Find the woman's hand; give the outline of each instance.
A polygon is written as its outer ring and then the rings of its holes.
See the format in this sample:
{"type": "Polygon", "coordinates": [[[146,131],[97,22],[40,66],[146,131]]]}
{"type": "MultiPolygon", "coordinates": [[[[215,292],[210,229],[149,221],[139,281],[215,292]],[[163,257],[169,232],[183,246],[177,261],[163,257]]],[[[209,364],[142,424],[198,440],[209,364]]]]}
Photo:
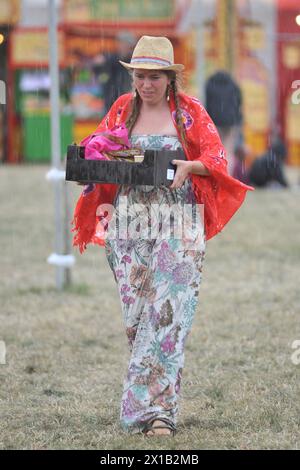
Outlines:
{"type": "Polygon", "coordinates": [[[196,174],[202,176],[206,176],[210,175],[209,170],[204,166],[202,162],[197,161],[197,162],[193,161],[179,160],[172,160],[172,163],[177,166],[175,177],[172,184],[168,187],[171,189],[176,189],[181,188],[189,174],[189,173],[196,174]]]}
{"type": "Polygon", "coordinates": [[[172,164],[176,165],[177,167],[175,175],[173,182],[169,187],[171,189],[176,189],[181,188],[185,181],[191,171],[191,162],[183,160],[172,160],[172,164]]]}

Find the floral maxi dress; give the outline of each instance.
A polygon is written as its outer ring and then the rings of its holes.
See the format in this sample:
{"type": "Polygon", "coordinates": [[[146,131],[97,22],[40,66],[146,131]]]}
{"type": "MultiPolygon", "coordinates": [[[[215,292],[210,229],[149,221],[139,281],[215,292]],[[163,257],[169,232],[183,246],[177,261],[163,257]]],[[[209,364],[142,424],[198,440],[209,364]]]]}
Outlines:
{"type": "MultiPolygon", "coordinates": [[[[164,417],[175,427],[177,422],[179,393],[184,362],[184,349],[186,340],[191,328],[198,300],[198,294],[202,273],[202,267],[205,251],[205,234],[199,230],[191,248],[184,238],[176,238],[164,233],[162,220],[151,220],[152,225],[156,226],[156,237],[139,237],[141,227],[137,217],[150,213],[150,206],[158,208],[176,205],[182,208],[185,203],[196,207],[196,201],[189,176],[181,188],[172,190],[165,186],[156,187],[143,185],[136,186],[120,185],[114,202],[115,210],[109,225],[105,246],[106,256],[119,290],[123,317],[131,355],[126,376],[124,382],[120,414],[121,425],[125,431],[133,434],[142,431],[148,419],[164,417]],[[125,216],[135,222],[136,236],[120,237],[116,229],[123,215],[117,206],[121,196],[125,197],[129,208],[125,216]]],[[[132,135],[131,140],[133,145],[144,148],[176,150],[181,145],[177,137],[157,135],[132,135]]]]}

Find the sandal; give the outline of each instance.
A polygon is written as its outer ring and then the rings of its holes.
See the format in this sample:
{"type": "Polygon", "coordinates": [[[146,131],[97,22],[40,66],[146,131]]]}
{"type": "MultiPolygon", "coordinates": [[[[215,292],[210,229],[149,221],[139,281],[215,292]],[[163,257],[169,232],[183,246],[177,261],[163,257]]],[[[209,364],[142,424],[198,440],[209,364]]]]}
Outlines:
{"type": "Polygon", "coordinates": [[[154,418],[148,421],[145,426],[142,432],[145,436],[150,437],[148,436],[163,435],[165,434],[156,434],[154,430],[157,429],[168,429],[171,431],[170,434],[173,438],[174,437],[176,433],[176,429],[175,425],[165,418],[159,418],[154,418]],[[156,421],[161,421],[165,423],[165,425],[154,425],[152,424],[156,421]],[[153,434],[148,434],[149,431],[154,431],[153,434]]]}

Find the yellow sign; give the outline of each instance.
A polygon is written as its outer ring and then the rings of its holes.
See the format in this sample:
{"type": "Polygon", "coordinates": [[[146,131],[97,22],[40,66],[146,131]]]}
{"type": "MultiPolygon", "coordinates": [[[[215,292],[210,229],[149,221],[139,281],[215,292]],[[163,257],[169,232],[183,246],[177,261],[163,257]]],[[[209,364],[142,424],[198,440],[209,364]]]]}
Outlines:
{"type": "MultiPolygon", "coordinates": [[[[48,31],[46,30],[20,29],[22,30],[15,30],[12,35],[12,60],[15,67],[35,64],[44,65],[48,65],[49,59],[49,48],[48,31]]],[[[63,32],[58,32],[58,50],[59,62],[61,65],[64,61],[63,32]]]]}
{"type": "Polygon", "coordinates": [[[17,24],[20,18],[20,0],[0,0],[0,24],[17,24]]]}
{"type": "Polygon", "coordinates": [[[266,132],[269,127],[269,120],[268,91],[265,85],[256,81],[247,78],[242,81],[241,86],[243,94],[244,108],[245,120],[251,129],[257,132],[266,132]]]}
{"type": "Polygon", "coordinates": [[[300,66],[300,43],[298,44],[288,44],[284,46],[283,51],[283,63],[287,69],[298,69],[300,66]]]}
{"type": "Polygon", "coordinates": [[[227,23],[227,7],[229,6],[222,1],[218,1],[217,6],[217,37],[218,63],[221,69],[228,69],[228,63],[227,46],[228,48],[227,39],[228,34],[227,23]]]}
{"type": "Polygon", "coordinates": [[[287,102],[286,117],[286,134],[288,139],[296,142],[300,143],[300,104],[293,104],[291,98],[289,98],[287,102]]]}

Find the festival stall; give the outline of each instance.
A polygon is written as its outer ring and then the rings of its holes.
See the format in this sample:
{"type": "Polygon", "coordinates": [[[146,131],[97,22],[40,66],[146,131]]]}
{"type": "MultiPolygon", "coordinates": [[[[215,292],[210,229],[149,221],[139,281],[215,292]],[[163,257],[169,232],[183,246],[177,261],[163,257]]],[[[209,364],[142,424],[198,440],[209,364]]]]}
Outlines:
{"type": "Polygon", "coordinates": [[[8,137],[9,122],[11,122],[11,117],[9,111],[9,101],[10,95],[8,92],[11,86],[12,78],[12,72],[10,66],[8,57],[9,55],[9,46],[13,29],[18,22],[20,17],[20,2],[17,0],[12,0],[9,2],[6,0],[0,0],[0,162],[6,161],[8,152],[8,143],[9,135],[8,137]]]}
{"type": "Polygon", "coordinates": [[[271,125],[271,109],[269,105],[271,98],[270,91],[271,87],[268,70],[266,66],[268,50],[267,46],[266,19],[259,21],[253,18],[249,9],[249,5],[244,2],[225,2],[217,0],[215,4],[214,17],[205,21],[204,27],[204,43],[205,79],[218,70],[227,70],[237,81],[241,88],[243,99],[243,132],[246,145],[251,152],[247,161],[247,165],[259,154],[264,152],[268,144],[268,137],[271,125]]]}
{"type": "Polygon", "coordinates": [[[298,0],[278,0],[277,22],[278,28],[278,37],[277,50],[278,64],[277,71],[280,81],[277,91],[278,109],[278,119],[288,147],[288,162],[292,165],[300,166],[300,4],[298,0]],[[298,17],[298,23],[295,21],[298,17]]]}
{"type": "MultiPolygon", "coordinates": [[[[9,62],[12,73],[12,87],[13,91],[10,102],[11,118],[12,125],[10,131],[9,161],[50,161],[51,150],[50,141],[50,77],[48,67],[49,52],[48,47],[48,30],[44,28],[18,28],[12,33],[9,62]]],[[[66,146],[73,140],[73,116],[68,94],[69,85],[68,78],[68,71],[65,65],[64,33],[60,30],[58,34],[58,45],[60,92],[61,153],[63,158],[66,152],[66,146]]]]}
{"type": "Polygon", "coordinates": [[[101,84],[101,80],[97,80],[92,67],[93,59],[96,55],[105,53],[116,52],[117,48],[117,36],[120,31],[131,32],[136,39],[145,34],[159,36],[164,35],[170,38],[174,46],[176,61],[186,63],[186,76],[191,76],[190,72],[194,67],[194,46],[189,34],[177,35],[177,25],[183,14],[188,1],[181,2],[181,8],[178,8],[178,2],[171,0],[144,2],[137,0],[104,0],[100,2],[69,0],[63,3],[61,27],[64,31],[65,41],[66,64],[71,72],[70,102],[74,112],[74,141],[78,142],[95,129],[104,113],[104,90],[101,84]]]}
{"type": "MultiPolygon", "coordinates": [[[[191,78],[194,67],[194,45],[190,34],[177,35],[177,26],[190,0],[184,0],[179,3],[174,0],[143,2],[136,0],[104,0],[100,2],[89,0],[64,0],[62,4],[58,35],[61,126],[61,153],[64,158],[67,146],[73,141],[79,143],[84,137],[95,129],[104,114],[104,91],[91,66],[96,55],[116,51],[118,32],[123,31],[131,32],[137,40],[143,34],[169,36],[174,46],[176,61],[186,64],[186,75],[191,78]]],[[[8,103],[10,118],[9,132],[8,161],[12,162],[25,161],[50,161],[50,80],[48,68],[49,49],[47,28],[19,27],[12,32],[8,61],[11,72],[10,85],[12,92],[8,103]]]]}

